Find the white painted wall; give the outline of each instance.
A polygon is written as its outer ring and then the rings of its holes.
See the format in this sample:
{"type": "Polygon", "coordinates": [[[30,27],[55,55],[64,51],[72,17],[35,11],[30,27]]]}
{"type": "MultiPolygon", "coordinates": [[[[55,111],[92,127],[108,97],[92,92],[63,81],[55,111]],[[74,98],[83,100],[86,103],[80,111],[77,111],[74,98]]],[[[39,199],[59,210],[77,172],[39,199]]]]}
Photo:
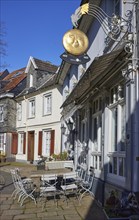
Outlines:
{"type": "MultiPolygon", "coordinates": [[[[35,103],[36,109],[34,118],[28,118],[28,106],[27,108],[28,99],[24,99],[22,102],[22,120],[16,122],[17,128],[17,132],[26,132],[27,135],[28,130],[29,131],[33,131],[35,132],[34,143],[34,160],[38,160],[38,139],[39,131],[41,131],[45,129],[48,129],[55,130],[55,152],[56,154],[60,153],[61,143],[61,124],[60,120],[61,116],[60,112],[61,112],[60,106],[62,105],[62,96],[58,89],[54,88],[52,89],[32,97],[35,97],[35,103]],[[43,95],[47,93],[51,93],[52,95],[52,114],[43,116],[43,95]]],[[[17,154],[16,157],[17,160],[27,160],[27,150],[28,142],[27,144],[28,139],[26,135],[26,154],[26,155],[21,154],[17,154]]]]}

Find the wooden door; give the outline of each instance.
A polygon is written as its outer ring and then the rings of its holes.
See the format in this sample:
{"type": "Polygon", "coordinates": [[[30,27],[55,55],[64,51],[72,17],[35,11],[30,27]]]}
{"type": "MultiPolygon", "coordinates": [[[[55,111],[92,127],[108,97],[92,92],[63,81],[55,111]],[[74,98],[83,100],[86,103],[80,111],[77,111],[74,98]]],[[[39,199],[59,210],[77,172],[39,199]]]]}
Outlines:
{"type": "Polygon", "coordinates": [[[28,134],[28,161],[34,161],[34,131],[29,131],[28,134]]]}

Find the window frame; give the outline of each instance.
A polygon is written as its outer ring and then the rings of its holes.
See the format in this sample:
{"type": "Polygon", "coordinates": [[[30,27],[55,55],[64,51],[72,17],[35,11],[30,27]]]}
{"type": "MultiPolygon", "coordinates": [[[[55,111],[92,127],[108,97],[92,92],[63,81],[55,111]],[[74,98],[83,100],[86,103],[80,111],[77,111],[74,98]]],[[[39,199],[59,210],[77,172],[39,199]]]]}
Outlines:
{"type": "Polygon", "coordinates": [[[36,104],[35,100],[36,102],[35,98],[32,98],[28,100],[28,118],[30,119],[31,118],[35,118],[36,108],[36,104]],[[34,106],[31,106],[31,103],[34,103],[34,106]],[[34,111],[31,110],[32,108],[33,110],[34,111]]]}
{"type": "Polygon", "coordinates": [[[17,120],[20,121],[22,120],[22,103],[20,102],[21,103],[17,103],[17,120]]]}
{"type": "Polygon", "coordinates": [[[51,115],[52,113],[52,93],[47,93],[43,95],[43,116],[51,115]],[[50,105],[49,107],[47,101],[48,103],[48,101],[48,98],[50,98],[50,99],[49,103],[50,101],[49,105],[50,105]]]}
{"type": "Polygon", "coordinates": [[[4,153],[6,152],[5,146],[6,142],[5,144],[6,138],[6,133],[0,133],[0,151],[4,153]]]}
{"type": "Polygon", "coordinates": [[[23,154],[24,142],[24,132],[19,132],[18,135],[18,154],[23,154]]]}
{"type": "Polygon", "coordinates": [[[92,114],[92,137],[91,135],[92,141],[92,151],[91,155],[92,157],[92,161],[93,167],[94,167],[96,171],[96,175],[100,176],[98,175],[101,173],[102,167],[102,98],[103,97],[99,96],[93,101],[92,105],[93,109],[92,114]],[[95,122],[96,120],[96,124],[95,122]]]}
{"type": "Polygon", "coordinates": [[[51,130],[47,129],[45,130],[43,130],[42,133],[42,155],[45,157],[49,157],[50,156],[51,146],[51,130]],[[47,134],[49,136],[48,139],[49,137],[48,144],[46,138],[47,140],[47,138],[47,134]]]}
{"type": "Polygon", "coordinates": [[[107,157],[108,155],[108,169],[107,180],[108,180],[114,184],[117,179],[117,184],[123,186],[124,186],[125,180],[125,169],[126,169],[125,165],[126,161],[125,162],[126,156],[126,144],[125,140],[126,130],[126,120],[125,101],[124,94],[121,88],[124,90],[125,88],[120,85],[115,85],[110,91],[110,103],[108,107],[109,129],[114,136],[115,134],[113,132],[113,126],[115,126],[113,122],[114,120],[112,113],[113,112],[114,112],[116,108],[117,114],[116,118],[117,122],[116,129],[117,129],[116,134],[117,135],[115,144],[117,145],[115,146],[112,144],[115,137],[115,136],[113,138],[112,134],[109,138],[108,147],[107,157]],[[120,162],[121,158],[123,162],[123,166],[121,172],[120,169],[120,162]],[[119,173],[122,172],[122,175],[119,173]],[[117,89],[114,88],[117,87],[117,89]],[[123,132],[124,129],[124,134],[123,132]],[[113,94],[113,98],[112,96],[113,94]],[[123,143],[122,141],[123,139],[123,143]],[[114,162],[115,160],[115,164],[114,162]]]}

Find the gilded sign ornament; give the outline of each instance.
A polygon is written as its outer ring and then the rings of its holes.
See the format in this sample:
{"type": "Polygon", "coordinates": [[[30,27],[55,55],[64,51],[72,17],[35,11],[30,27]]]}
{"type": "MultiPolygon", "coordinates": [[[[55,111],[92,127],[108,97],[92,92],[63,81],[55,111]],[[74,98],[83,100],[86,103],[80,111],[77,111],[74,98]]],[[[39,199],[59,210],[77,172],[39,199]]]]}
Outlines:
{"type": "Polygon", "coordinates": [[[87,14],[88,14],[89,8],[89,3],[85,3],[87,4],[84,4],[78,8],[77,8],[75,12],[71,17],[71,19],[73,26],[77,28],[78,26],[78,22],[82,16],[82,15],[87,14]]]}
{"type": "Polygon", "coordinates": [[[63,37],[63,45],[67,52],[69,52],[71,54],[77,56],[75,55],[80,55],[86,52],[87,49],[89,44],[87,36],[81,31],[77,29],[74,29],[67,31],[63,37]]]}
{"type": "Polygon", "coordinates": [[[88,3],[79,7],[71,17],[73,26],[75,27],[74,29],[67,31],[63,37],[63,45],[66,51],[60,56],[60,58],[69,63],[73,64],[77,64],[77,65],[86,63],[90,61],[90,57],[86,54],[87,48],[88,50],[89,43],[88,39],[85,33],[78,29],[76,29],[78,26],[78,22],[80,18],[81,18],[83,14],[88,14],[89,6],[89,4],[88,3]]]}

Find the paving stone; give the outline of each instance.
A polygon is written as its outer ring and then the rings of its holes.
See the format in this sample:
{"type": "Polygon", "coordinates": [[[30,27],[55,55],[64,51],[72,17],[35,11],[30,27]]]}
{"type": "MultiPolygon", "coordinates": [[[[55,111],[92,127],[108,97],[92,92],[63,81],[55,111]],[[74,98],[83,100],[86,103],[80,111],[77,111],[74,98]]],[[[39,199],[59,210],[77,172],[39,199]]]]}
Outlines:
{"type": "Polygon", "coordinates": [[[9,205],[13,204],[13,201],[8,199],[9,200],[4,200],[2,204],[9,204],[9,205]]]}
{"type": "Polygon", "coordinates": [[[57,216],[57,212],[53,211],[54,212],[47,212],[37,213],[37,217],[44,217],[47,216],[45,217],[50,216],[57,216]]]}
{"type": "Polygon", "coordinates": [[[13,210],[9,209],[11,210],[5,210],[3,211],[3,215],[7,216],[14,215],[18,215],[23,213],[23,210],[13,210]]]}
{"type": "Polygon", "coordinates": [[[65,220],[64,216],[47,216],[47,217],[40,219],[43,220],[65,220]]]}
{"type": "Polygon", "coordinates": [[[17,220],[28,219],[26,220],[30,219],[34,220],[36,218],[36,214],[21,214],[23,215],[18,215],[14,216],[13,220],[17,220]]]}
{"type": "MultiPolygon", "coordinates": [[[[6,192],[1,194],[0,199],[1,203],[1,207],[3,207],[3,209],[0,213],[0,220],[54,220],[105,220],[107,219],[103,212],[102,208],[98,206],[96,202],[92,197],[87,195],[82,198],[81,204],[79,204],[77,199],[71,197],[68,201],[68,207],[66,201],[63,200],[66,199],[62,196],[57,200],[58,206],[57,208],[55,204],[53,199],[47,201],[44,210],[42,210],[43,200],[41,203],[38,198],[38,201],[36,207],[34,203],[35,202],[30,199],[25,200],[24,205],[21,207],[17,200],[18,196],[14,201],[12,197],[11,199],[11,194],[6,194],[6,192]]],[[[32,172],[32,166],[30,166],[29,169],[23,168],[22,166],[21,171],[24,176],[29,177],[32,172]]],[[[6,172],[10,172],[11,167],[9,165],[9,171],[6,172]]]]}
{"type": "MultiPolygon", "coordinates": [[[[28,218],[25,220],[42,220],[42,218],[36,218],[38,217],[31,219],[33,218],[28,218]]],[[[23,219],[19,219],[17,220],[21,220],[23,219]]]]}
{"type": "Polygon", "coordinates": [[[42,212],[42,208],[36,208],[38,209],[34,208],[30,208],[32,209],[27,208],[27,210],[26,208],[24,212],[25,214],[30,213],[38,213],[42,212]]]}
{"type": "Polygon", "coordinates": [[[0,206],[0,210],[8,210],[10,207],[10,205],[3,204],[0,206]]]}
{"type": "Polygon", "coordinates": [[[4,215],[1,215],[0,218],[2,220],[13,220],[14,216],[8,216],[8,217],[4,215]]]}
{"type": "Polygon", "coordinates": [[[77,212],[81,215],[79,216],[82,216],[83,220],[84,219],[88,212],[88,209],[82,207],[78,207],[80,208],[77,208],[77,212]]]}
{"type": "Polygon", "coordinates": [[[15,209],[22,210],[26,209],[22,206],[20,206],[16,201],[16,203],[11,205],[10,208],[11,209],[15,209]]]}
{"type": "Polygon", "coordinates": [[[67,214],[70,215],[77,214],[77,211],[74,209],[71,209],[67,210],[63,210],[57,211],[58,215],[63,215],[61,214],[65,215],[67,214]]]}
{"type": "MultiPolygon", "coordinates": [[[[66,220],[84,220],[78,215],[64,215],[65,219],[66,220]]],[[[93,219],[92,218],[92,220],[93,220],[93,219]]]]}

